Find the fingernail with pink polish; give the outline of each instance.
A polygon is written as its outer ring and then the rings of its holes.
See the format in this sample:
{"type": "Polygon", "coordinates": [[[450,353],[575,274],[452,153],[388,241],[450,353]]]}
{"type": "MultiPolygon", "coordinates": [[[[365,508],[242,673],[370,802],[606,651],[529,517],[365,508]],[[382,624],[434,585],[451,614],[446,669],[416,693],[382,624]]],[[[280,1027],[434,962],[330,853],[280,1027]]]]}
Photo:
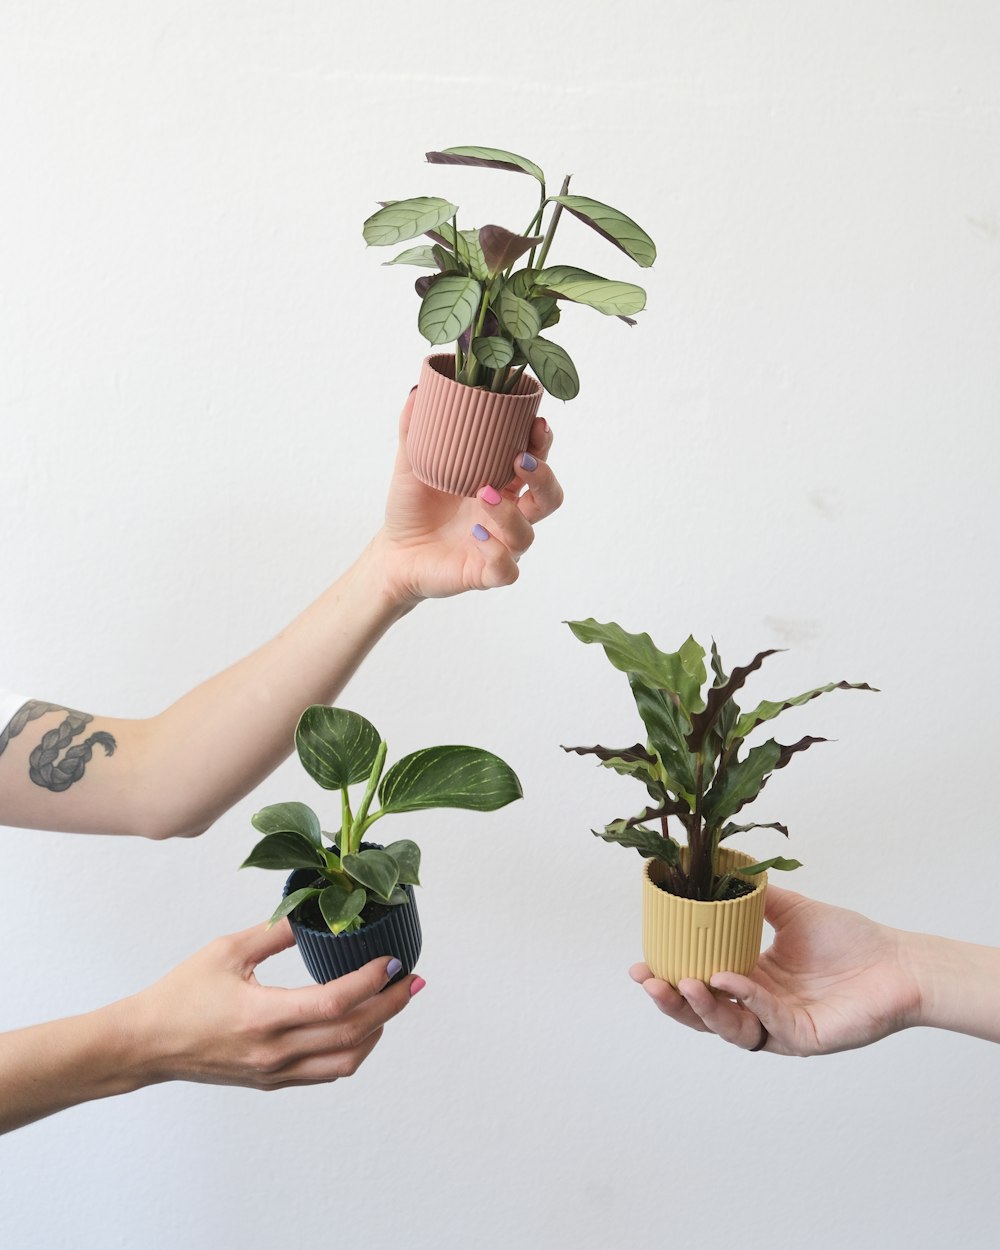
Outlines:
{"type": "Polygon", "coordinates": [[[482,501],[489,505],[494,506],[500,503],[502,499],[501,495],[493,486],[488,484],[481,489],[479,496],[482,501]]]}
{"type": "Polygon", "coordinates": [[[426,986],[426,982],[422,977],[416,976],[411,984],[410,991],[410,996],[411,998],[421,991],[426,986]]]}
{"type": "Polygon", "coordinates": [[[538,463],[537,459],[529,453],[525,451],[520,458],[520,467],[526,471],[531,472],[537,469],[538,463]]]}
{"type": "Polygon", "coordinates": [[[477,541],[484,542],[489,539],[489,533],[487,529],[480,524],[477,524],[472,527],[472,535],[477,541]]]}

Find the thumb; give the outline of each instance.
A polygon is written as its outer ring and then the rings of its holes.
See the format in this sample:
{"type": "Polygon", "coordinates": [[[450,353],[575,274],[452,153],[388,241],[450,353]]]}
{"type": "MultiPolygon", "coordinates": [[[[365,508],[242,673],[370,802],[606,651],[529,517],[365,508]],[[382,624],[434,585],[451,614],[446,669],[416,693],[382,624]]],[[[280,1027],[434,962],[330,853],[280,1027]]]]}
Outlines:
{"type": "Polygon", "coordinates": [[[242,971],[246,976],[261,962],[294,944],[294,937],[288,920],[284,919],[273,926],[261,924],[231,935],[230,940],[242,971]]]}
{"type": "Polygon", "coordinates": [[[745,976],[734,973],[719,973],[712,976],[710,980],[711,987],[732,997],[743,1007],[753,1013],[771,1033],[771,1025],[776,1023],[777,1001],[772,994],[757,982],[745,976]]]}

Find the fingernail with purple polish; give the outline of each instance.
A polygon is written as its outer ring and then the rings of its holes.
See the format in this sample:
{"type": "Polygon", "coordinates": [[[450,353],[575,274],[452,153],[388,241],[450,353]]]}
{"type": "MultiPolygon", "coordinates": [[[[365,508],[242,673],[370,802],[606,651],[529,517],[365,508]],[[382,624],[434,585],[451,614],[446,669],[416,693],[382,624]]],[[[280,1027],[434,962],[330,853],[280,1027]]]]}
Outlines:
{"type": "Polygon", "coordinates": [[[531,453],[526,452],[522,454],[520,461],[520,467],[526,471],[530,472],[535,470],[538,465],[537,459],[531,453]]]}
{"type": "Polygon", "coordinates": [[[472,534],[477,541],[483,542],[489,539],[489,533],[485,527],[480,524],[476,524],[472,529],[472,534]]]}
{"type": "Polygon", "coordinates": [[[390,979],[397,975],[402,970],[402,962],[397,958],[391,958],[386,967],[386,976],[390,979]]]}

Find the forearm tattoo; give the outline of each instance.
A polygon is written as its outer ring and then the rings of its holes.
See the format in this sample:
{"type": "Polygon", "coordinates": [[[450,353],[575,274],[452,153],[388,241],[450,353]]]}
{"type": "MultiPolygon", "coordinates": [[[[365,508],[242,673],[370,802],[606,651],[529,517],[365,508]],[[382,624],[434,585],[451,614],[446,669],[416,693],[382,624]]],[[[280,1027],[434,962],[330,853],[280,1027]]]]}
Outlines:
{"type": "Polygon", "coordinates": [[[95,732],[82,742],[71,746],[72,739],[77,737],[93,719],[91,715],[50,703],[32,700],[24,704],[6,726],[0,732],[0,756],[4,752],[10,740],[20,734],[30,722],[50,712],[61,711],[66,713],[66,719],[57,727],[45,732],[39,744],[31,753],[29,759],[29,776],[34,783],[53,792],[65,791],[83,776],[86,766],[90,762],[95,744],[101,746],[107,756],[113,755],[116,748],[116,741],[112,735],[103,731],[95,732]]]}

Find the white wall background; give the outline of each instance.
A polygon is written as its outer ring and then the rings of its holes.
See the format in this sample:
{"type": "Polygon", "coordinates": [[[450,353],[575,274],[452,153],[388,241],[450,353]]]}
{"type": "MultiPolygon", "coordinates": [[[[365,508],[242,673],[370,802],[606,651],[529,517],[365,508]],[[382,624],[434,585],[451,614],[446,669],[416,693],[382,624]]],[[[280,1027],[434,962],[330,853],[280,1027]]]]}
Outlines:
{"type": "MultiPolygon", "coordinates": [[[[634,332],[580,310],[559,329],[584,378],[575,404],[547,404],[567,504],[544,528],[515,589],[423,607],[382,645],[343,697],[386,732],[394,754],[456,738],[492,746],[520,770],[526,801],[489,817],[412,818],[425,849],[423,992],[352,1082],[272,1096],[179,1084],[77,1109],[0,1141],[0,1238],[6,1250],[351,1245],[411,1250],[655,1246],[984,1248],[996,1246],[997,1050],[973,1039],[914,1032],[854,1054],[802,1063],[739,1052],[671,1026],[625,976],[638,951],[638,861],[588,833],[641,798],[626,782],[558,751],[560,742],[619,739],[635,726],[626,683],[560,622],[591,614],[651,632],[665,646],[714,635],[732,660],[785,644],[751,695],[786,694],[844,676],[881,685],[881,696],[835,695],[787,717],[786,729],[838,738],[779,775],[756,810],[792,825],[799,889],[899,924],[1000,944],[995,816],[998,415],[1000,388],[1000,13],[990,1],[553,3],[425,8],[398,0],[360,7],[299,0],[0,1],[0,682],[107,715],[147,715],[274,632],[344,567],[378,524],[399,409],[423,355],[408,278],[364,249],[359,226],[379,198],[451,194],[476,218],[502,194],[519,225],[531,194],[515,177],[423,166],[425,149],[465,142],[510,147],[636,216],[660,244],[647,312],[634,332]]],[[[167,844],[6,831],[0,889],[0,1027],[82,1011],[143,986],[209,939],[267,915],[279,879],[237,871],[258,805],[305,793],[290,763],[200,840],[167,844]]],[[[630,279],[638,272],[571,222],[562,243],[570,257],[630,279]]],[[[292,951],[268,967],[274,982],[305,983],[292,951]]]]}

